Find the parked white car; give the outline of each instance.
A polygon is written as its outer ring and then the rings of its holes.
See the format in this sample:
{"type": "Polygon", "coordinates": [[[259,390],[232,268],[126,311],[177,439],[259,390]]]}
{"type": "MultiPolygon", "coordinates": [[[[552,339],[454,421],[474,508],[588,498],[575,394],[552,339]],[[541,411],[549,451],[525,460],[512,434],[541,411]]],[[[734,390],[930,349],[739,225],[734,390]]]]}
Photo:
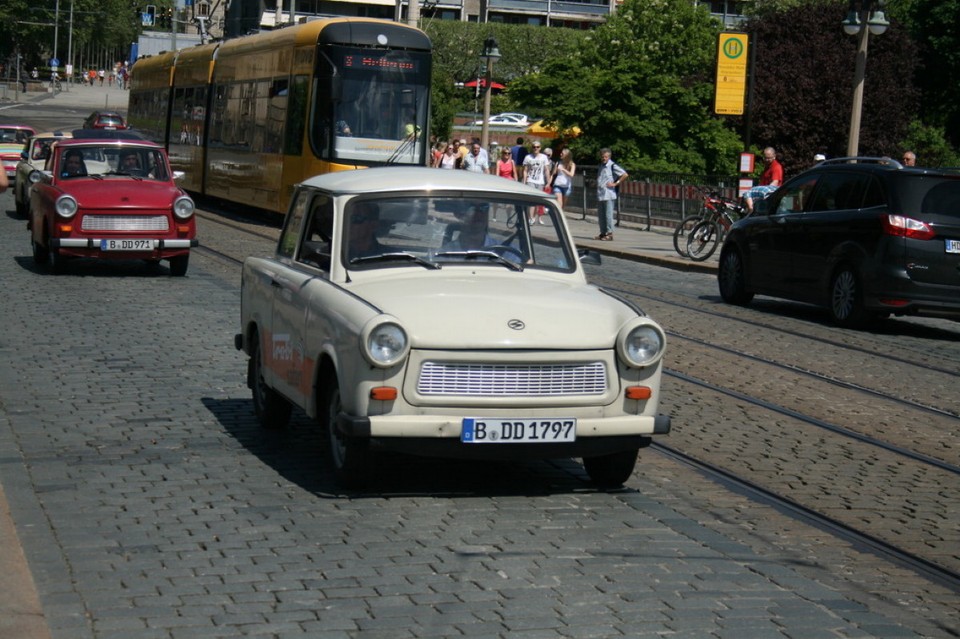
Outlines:
{"type": "MultiPolygon", "coordinates": [[[[531,123],[527,115],[520,113],[513,113],[507,112],[492,116],[488,119],[488,124],[492,126],[502,126],[522,128],[528,127],[531,123]]],[[[472,122],[472,126],[483,126],[483,119],[472,122]]]]}
{"type": "Polygon", "coordinates": [[[633,304],[587,283],[580,260],[600,261],[595,252],[578,255],[561,212],[552,197],[516,182],[466,172],[396,167],[337,172],[298,184],[273,258],[248,257],[242,275],[241,331],[235,345],[249,356],[248,379],[258,420],[268,429],[285,425],[294,404],[319,421],[331,440],[331,464],[338,480],[346,485],[363,484],[377,450],[393,450],[430,456],[499,459],[581,457],[592,480],[604,486],[619,486],[632,474],[640,449],[671,428],[669,417],[658,414],[662,363],[666,341],[663,329],[633,304]],[[528,224],[529,215],[546,223],[528,224]]]}

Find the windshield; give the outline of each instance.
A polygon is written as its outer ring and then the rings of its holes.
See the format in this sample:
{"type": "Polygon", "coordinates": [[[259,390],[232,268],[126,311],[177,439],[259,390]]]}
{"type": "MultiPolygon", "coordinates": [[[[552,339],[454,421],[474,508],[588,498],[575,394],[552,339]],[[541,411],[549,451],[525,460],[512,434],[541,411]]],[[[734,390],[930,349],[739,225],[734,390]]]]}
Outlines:
{"type": "Polygon", "coordinates": [[[561,214],[554,205],[532,205],[529,200],[495,196],[453,194],[353,199],[346,205],[342,261],[351,269],[388,268],[411,265],[432,268],[457,264],[488,265],[516,270],[541,268],[564,271],[573,270],[575,263],[563,227],[558,224],[561,214]]]}
{"type": "Polygon", "coordinates": [[[156,148],[122,146],[112,145],[89,145],[68,147],[61,155],[57,171],[60,178],[122,176],[148,180],[166,181],[170,179],[166,160],[161,150],[156,148]]]}
{"type": "Polygon", "coordinates": [[[320,96],[313,119],[311,138],[320,156],[343,162],[366,164],[423,164],[425,149],[424,133],[427,126],[430,58],[428,53],[362,49],[354,47],[331,46],[320,49],[318,76],[319,85],[316,95],[320,96]]]}

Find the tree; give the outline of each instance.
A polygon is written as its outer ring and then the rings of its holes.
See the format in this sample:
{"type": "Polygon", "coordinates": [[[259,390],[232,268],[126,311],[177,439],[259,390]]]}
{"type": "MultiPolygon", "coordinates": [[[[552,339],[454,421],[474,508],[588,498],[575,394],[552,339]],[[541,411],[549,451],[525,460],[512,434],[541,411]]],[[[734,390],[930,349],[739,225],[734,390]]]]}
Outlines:
{"type": "Polygon", "coordinates": [[[549,57],[542,71],[519,79],[510,86],[510,97],[530,108],[540,104],[546,120],[564,129],[577,125],[584,134],[571,145],[580,157],[595,157],[600,147],[612,147],[619,162],[634,170],[732,174],[735,170],[737,154],[741,145],[736,134],[722,121],[710,115],[714,50],[719,27],[703,5],[697,6],[687,0],[626,0],[608,22],[585,36],[582,47],[549,57]]]}
{"type": "MultiPolygon", "coordinates": [[[[746,27],[757,56],[753,74],[752,137],[760,146],[773,145],[781,155],[787,175],[810,167],[817,152],[835,157],[846,155],[852,100],[857,38],[846,35],[840,26],[849,8],[845,0],[818,0],[784,8],[775,5],[750,19],[746,27]]],[[[918,93],[912,82],[918,62],[916,48],[904,27],[895,20],[885,34],[870,37],[866,67],[859,147],[859,154],[897,157],[918,107],[918,93]]]]}
{"type": "Polygon", "coordinates": [[[901,0],[891,3],[891,13],[902,20],[918,45],[920,54],[920,68],[915,80],[923,95],[919,110],[920,117],[928,125],[944,129],[954,147],[960,147],[960,84],[957,80],[960,76],[960,0],[901,0]]]}

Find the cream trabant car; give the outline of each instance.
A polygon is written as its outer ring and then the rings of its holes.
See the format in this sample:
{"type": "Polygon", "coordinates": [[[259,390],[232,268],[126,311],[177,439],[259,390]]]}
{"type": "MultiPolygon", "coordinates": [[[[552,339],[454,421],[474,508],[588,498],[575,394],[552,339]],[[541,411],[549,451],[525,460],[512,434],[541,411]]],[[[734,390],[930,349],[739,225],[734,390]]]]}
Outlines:
{"type": "Polygon", "coordinates": [[[248,257],[242,273],[241,331],[235,345],[249,355],[248,380],[259,421],[266,428],[286,425],[293,405],[299,406],[329,434],[332,466],[338,481],[346,485],[363,483],[377,450],[394,450],[423,455],[489,459],[582,457],[590,479],[603,486],[621,485],[632,473],[640,450],[656,435],[669,433],[671,419],[658,413],[665,331],[630,302],[587,283],[580,259],[600,261],[594,253],[579,256],[555,201],[544,193],[510,180],[462,171],[399,167],[340,172],[310,179],[297,187],[273,258],[248,257]]]}

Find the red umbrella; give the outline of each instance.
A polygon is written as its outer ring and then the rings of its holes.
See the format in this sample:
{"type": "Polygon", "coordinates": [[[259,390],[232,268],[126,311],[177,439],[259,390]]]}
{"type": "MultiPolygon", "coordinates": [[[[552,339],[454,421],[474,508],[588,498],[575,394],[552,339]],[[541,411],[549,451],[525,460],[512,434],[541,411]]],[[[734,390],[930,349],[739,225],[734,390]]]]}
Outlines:
{"type": "MultiPolygon", "coordinates": [[[[464,87],[474,88],[478,86],[478,82],[481,88],[486,88],[486,78],[480,78],[479,80],[475,79],[468,82],[464,83],[464,87]]],[[[506,88],[505,85],[495,82],[491,82],[491,89],[502,90],[506,88]]]]}

